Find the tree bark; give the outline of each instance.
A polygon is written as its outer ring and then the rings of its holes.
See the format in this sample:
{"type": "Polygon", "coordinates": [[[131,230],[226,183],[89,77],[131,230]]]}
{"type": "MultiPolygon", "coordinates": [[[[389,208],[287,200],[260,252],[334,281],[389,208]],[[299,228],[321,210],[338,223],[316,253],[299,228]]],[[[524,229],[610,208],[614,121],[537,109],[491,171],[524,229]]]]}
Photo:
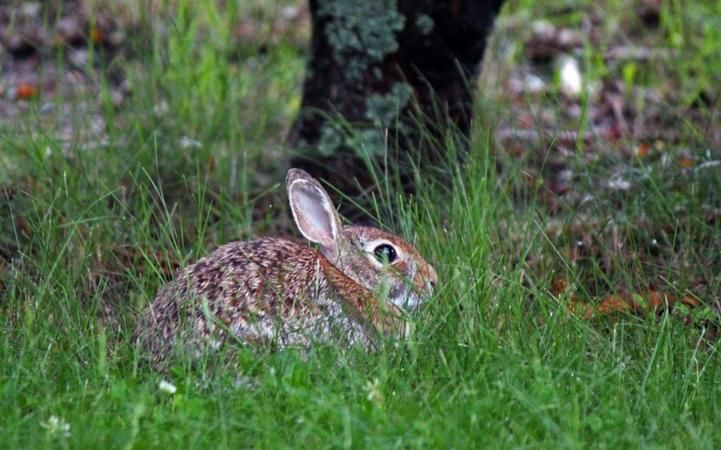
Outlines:
{"type": "Polygon", "coordinates": [[[383,154],[387,147],[400,159],[392,162],[402,165],[404,158],[416,161],[421,157],[420,136],[428,136],[428,131],[442,133],[450,126],[467,138],[470,127],[476,82],[488,36],[503,0],[309,0],[312,19],[311,55],[307,67],[300,112],[288,136],[288,143],[299,152],[290,160],[293,166],[303,168],[352,195],[372,185],[365,168],[362,155],[373,158],[383,154]]]}

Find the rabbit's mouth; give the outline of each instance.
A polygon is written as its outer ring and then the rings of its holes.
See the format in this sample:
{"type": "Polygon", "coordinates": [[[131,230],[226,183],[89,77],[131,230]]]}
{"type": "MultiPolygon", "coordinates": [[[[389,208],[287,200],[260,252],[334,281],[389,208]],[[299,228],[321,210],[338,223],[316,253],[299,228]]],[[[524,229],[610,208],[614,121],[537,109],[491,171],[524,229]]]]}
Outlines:
{"type": "Polygon", "coordinates": [[[421,270],[416,269],[415,265],[411,265],[410,270],[413,276],[407,277],[402,277],[403,281],[397,284],[390,292],[390,302],[395,306],[407,312],[413,312],[429,299],[432,294],[437,283],[437,277],[434,270],[431,266],[427,265],[421,270]]]}
{"type": "Polygon", "coordinates": [[[391,302],[393,304],[397,307],[408,312],[415,311],[420,305],[424,303],[425,299],[418,295],[413,293],[409,293],[408,295],[398,298],[393,299],[391,302]]]}

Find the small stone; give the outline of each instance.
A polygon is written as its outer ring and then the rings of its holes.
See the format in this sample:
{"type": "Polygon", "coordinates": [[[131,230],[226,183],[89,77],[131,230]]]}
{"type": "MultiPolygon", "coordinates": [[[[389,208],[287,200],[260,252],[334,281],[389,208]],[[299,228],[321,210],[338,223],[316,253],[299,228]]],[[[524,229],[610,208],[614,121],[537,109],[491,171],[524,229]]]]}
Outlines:
{"type": "Polygon", "coordinates": [[[25,1],[20,8],[20,13],[24,18],[29,19],[36,19],[39,15],[41,10],[41,6],[40,2],[32,1],[25,1]]]}
{"type": "Polygon", "coordinates": [[[566,57],[561,59],[559,72],[560,80],[560,89],[563,94],[569,97],[576,97],[582,92],[582,78],[577,60],[571,57],[566,57]]]}
{"type": "Polygon", "coordinates": [[[75,50],[68,50],[68,58],[71,64],[77,68],[86,68],[89,58],[89,52],[85,49],[77,49],[75,50]]]}

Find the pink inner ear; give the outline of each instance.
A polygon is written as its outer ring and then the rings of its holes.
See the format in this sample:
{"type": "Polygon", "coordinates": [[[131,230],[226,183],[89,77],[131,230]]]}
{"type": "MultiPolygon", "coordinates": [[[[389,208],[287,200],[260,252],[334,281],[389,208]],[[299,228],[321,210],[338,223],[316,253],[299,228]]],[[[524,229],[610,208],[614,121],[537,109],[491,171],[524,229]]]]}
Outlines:
{"type": "Polygon", "coordinates": [[[309,240],[321,245],[323,253],[328,257],[335,254],[337,234],[335,212],[329,199],[324,192],[306,181],[297,180],[289,188],[291,206],[296,223],[302,234],[309,240]]]}

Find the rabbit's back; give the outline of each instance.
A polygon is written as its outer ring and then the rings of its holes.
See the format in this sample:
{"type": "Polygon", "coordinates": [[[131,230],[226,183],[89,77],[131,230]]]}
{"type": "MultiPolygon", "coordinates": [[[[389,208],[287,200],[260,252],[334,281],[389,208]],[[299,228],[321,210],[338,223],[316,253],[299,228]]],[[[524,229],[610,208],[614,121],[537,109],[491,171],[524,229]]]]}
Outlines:
{"type": "Polygon", "coordinates": [[[189,350],[200,352],[204,346],[217,347],[231,334],[242,341],[255,344],[271,343],[280,347],[291,345],[308,345],[311,340],[321,340],[342,334],[344,339],[356,342],[364,333],[362,327],[347,316],[326,275],[327,261],[311,248],[286,239],[267,238],[253,241],[232,242],[220,247],[181,272],[177,278],[162,288],[138,325],[135,338],[155,356],[163,355],[174,346],[180,336],[189,350]]]}

